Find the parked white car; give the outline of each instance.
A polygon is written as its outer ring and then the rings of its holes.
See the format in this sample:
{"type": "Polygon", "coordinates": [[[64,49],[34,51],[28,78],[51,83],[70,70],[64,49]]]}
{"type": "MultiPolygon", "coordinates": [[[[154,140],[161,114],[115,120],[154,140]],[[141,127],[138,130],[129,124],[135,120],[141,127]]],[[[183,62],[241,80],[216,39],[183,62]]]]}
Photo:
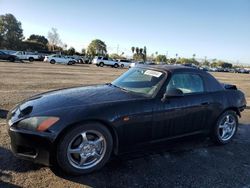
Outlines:
{"type": "Polygon", "coordinates": [[[146,64],[144,62],[132,62],[129,67],[130,68],[137,66],[135,65],[146,64]]]}
{"type": "Polygon", "coordinates": [[[124,59],[120,59],[119,58],[118,63],[121,68],[129,68],[132,62],[130,60],[124,59]]]}
{"type": "Polygon", "coordinates": [[[103,67],[104,66],[111,66],[116,68],[120,67],[119,66],[118,62],[113,60],[113,59],[108,58],[99,56],[96,56],[92,61],[92,63],[96,65],[97,66],[103,67]]]}
{"type": "Polygon", "coordinates": [[[65,56],[61,55],[53,54],[55,55],[45,56],[44,61],[47,62],[51,63],[52,64],[58,63],[59,64],[64,64],[71,65],[76,63],[76,60],[70,57],[65,56]]]}
{"type": "Polygon", "coordinates": [[[29,60],[31,62],[35,60],[41,60],[41,56],[33,53],[32,52],[18,51],[16,52],[11,55],[15,55],[18,59],[23,60],[29,60]]]}

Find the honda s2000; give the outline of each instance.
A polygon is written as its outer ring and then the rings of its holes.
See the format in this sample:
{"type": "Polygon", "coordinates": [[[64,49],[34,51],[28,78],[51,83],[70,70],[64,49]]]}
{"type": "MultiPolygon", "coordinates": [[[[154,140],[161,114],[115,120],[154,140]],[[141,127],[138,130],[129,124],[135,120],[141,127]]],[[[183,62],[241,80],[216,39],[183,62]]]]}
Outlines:
{"type": "Polygon", "coordinates": [[[225,144],[230,142],[236,133],[238,125],[238,118],[246,106],[244,94],[233,85],[220,84],[213,76],[206,72],[198,69],[180,66],[169,66],[165,65],[157,66],[144,65],[132,68],[111,83],[84,87],[79,87],[52,91],[34,96],[24,101],[9,112],[7,120],[12,150],[18,157],[47,165],[57,164],[61,169],[70,174],[85,174],[101,168],[110,159],[111,155],[117,155],[152,143],[156,144],[162,141],[198,134],[210,135],[217,144],[225,144]]]}

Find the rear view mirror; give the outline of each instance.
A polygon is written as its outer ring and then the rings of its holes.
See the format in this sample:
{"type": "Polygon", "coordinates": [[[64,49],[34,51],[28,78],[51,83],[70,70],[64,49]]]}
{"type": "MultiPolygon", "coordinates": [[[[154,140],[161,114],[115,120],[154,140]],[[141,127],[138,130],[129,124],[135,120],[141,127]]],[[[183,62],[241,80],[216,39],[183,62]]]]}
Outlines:
{"type": "Polygon", "coordinates": [[[163,102],[167,99],[165,98],[172,97],[182,97],[183,95],[183,93],[180,89],[174,88],[173,89],[167,90],[165,94],[164,92],[164,95],[162,99],[162,103],[163,102]]]}
{"type": "Polygon", "coordinates": [[[165,93],[167,97],[178,97],[183,96],[183,93],[180,89],[174,88],[172,89],[171,89],[167,91],[165,92],[167,93],[165,93]]]}

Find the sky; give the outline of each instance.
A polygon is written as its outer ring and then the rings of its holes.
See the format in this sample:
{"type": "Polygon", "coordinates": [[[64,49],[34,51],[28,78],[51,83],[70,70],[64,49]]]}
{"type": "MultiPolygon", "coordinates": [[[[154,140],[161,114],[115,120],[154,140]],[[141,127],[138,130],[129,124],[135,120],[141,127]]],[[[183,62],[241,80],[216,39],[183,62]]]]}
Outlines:
{"type": "Polygon", "coordinates": [[[146,46],[149,55],[156,52],[173,57],[177,53],[179,57],[191,57],[195,53],[197,58],[218,59],[240,64],[245,63],[250,64],[250,0],[73,0],[69,1],[49,0],[43,0],[39,1],[31,0],[0,0],[0,15],[10,13],[14,15],[22,24],[25,38],[32,34],[37,34],[47,36],[49,30],[53,27],[57,28],[59,34],[62,41],[69,47],[73,46],[78,52],[83,48],[87,48],[88,44],[94,39],[100,39],[105,42],[109,53],[120,53],[124,52],[126,56],[131,56],[131,47],[134,46],[142,47],[146,46]]]}

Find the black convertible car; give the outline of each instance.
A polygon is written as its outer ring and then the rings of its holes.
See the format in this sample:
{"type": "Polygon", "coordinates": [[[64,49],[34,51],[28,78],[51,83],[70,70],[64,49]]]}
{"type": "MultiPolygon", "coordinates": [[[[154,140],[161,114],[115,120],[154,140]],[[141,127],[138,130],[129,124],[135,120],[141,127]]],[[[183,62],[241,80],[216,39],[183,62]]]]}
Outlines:
{"type": "Polygon", "coordinates": [[[246,106],[244,94],[233,85],[223,85],[207,72],[188,67],[163,65],[159,66],[142,65],[131,69],[111,83],[100,85],[63,89],[40,94],[25,100],[10,111],[7,118],[9,134],[11,138],[11,147],[16,156],[47,165],[56,164],[67,173],[74,174],[82,174],[91,172],[100,168],[107,162],[112,154],[117,155],[146,145],[177,138],[198,134],[210,135],[217,144],[225,144],[231,141],[237,130],[239,116],[246,106]]]}

